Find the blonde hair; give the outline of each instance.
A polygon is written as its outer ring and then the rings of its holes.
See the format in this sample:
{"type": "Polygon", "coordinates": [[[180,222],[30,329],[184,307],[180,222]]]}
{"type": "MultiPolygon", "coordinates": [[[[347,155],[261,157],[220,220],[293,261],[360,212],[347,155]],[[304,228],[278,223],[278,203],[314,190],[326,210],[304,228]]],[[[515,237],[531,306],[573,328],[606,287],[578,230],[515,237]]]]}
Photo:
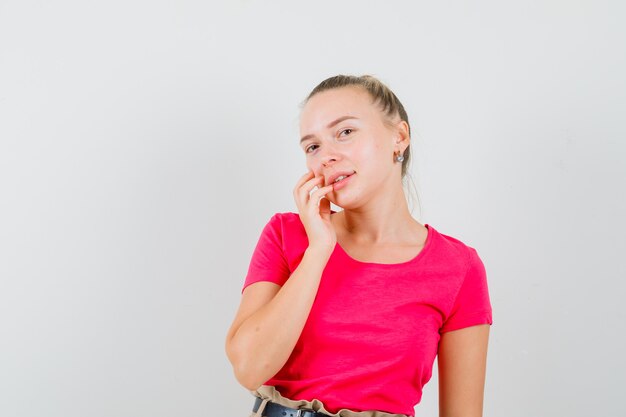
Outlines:
{"type": "MultiPolygon", "coordinates": [[[[333,89],[349,86],[355,86],[363,89],[370,95],[373,104],[377,104],[383,113],[383,122],[391,127],[395,126],[395,120],[397,117],[406,122],[409,128],[409,137],[411,132],[408,116],[401,102],[389,87],[372,75],[365,75],[357,76],[340,74],[327,78],[317,85],[300,105],[302,109],[311,97],[321,92],[333,89]]],[[[401,169],[401,177],[403,180],[407,177],[411,179],[408,170],[408,166],[411,159],[410,144],[409,144],[402,155],[404,156],[401,169]]],[[[416,190],[417,201],[419,205],[419,197],[416,190]]]]}

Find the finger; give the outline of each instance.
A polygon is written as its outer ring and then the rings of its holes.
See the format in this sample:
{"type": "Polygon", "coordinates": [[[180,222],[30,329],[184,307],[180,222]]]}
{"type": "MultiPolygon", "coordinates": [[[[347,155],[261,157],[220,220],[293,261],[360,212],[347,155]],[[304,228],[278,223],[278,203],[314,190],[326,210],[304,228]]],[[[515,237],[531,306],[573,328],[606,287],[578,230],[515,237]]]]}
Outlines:
{"type": "Polygon", "coordinates": [[[304,210],[311,197],[311,191],[314,187],[318,185],[321,180],[321,176],[308,181],[304,184],[298,189],[294,191],[294,199],[295,199],[300,211],[304,210]]]}
{"type": "Polygon", "coordinates": [[[311,192],[316,186],[319,187],[319,185],[323,183],[323,177],[316,177],[307,181],[302,185],[300,187],[296,192],[299,199],[305,202],[307,201],[306,199],[310,197],[311,192]]]}
{"type": "Polygon", "coordinates": [[[314,202],[314,207],[318,207],[319,203],[322,198],[325,198],[325,195],[331,191],[332,191],[332,184],[327,186],[319,188],[311,193],[309,201],[309,203],[314,202]]]}
{"type": "Polygon", "coordinates": [[[307,173],[301,176],[297,182],[295,188],[298,188],[303,184],[309,179],[313,177],[314,177],[314,175],[313,171],[308,171],[307,173]]]}
{"type": "Polygon", "coordinates": [[[308,181],[312,178],[314,178],[314,174],[312,171],[308,171],[307,173],[300,177],[293,189],[293,194],[295,198],[297,194],[298,194],[301,187],[308,181]]]}
{"type": "Polygon", "coordinates": [[[319,200],[319,212],[322,217],[326,220],[330,220],[330,216],[331,212],[330,207],[330,200],[325,196],[319,200]]]}
{"type": "Polygon", "coordinates": [[[309,171],[300,177],[297,182],[292,191],[293,196],[295,201],[299,208],[300,208],[301,200],[302,200],[301,196],[300,189],[304,183],[314,176],[314,172],[310,170],[309,171]]]}
{"type": "Polygon", "coordinates": [[[322,209],[324,204],[327,204],[325,203],[330,201],[328,199],[324,194],[322,197],[321,195],[317,201],[317,206],[321,209],[322,209]]]}

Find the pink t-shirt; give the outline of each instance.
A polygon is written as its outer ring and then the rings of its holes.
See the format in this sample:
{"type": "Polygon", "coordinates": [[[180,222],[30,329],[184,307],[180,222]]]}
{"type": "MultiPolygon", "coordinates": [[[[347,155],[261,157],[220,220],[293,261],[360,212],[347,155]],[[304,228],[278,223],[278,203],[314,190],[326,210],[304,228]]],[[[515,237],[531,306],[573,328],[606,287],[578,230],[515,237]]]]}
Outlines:
{"type": "MultiPolygon", "coordinates": [[[[404,263],[384,264],[361,262],[352,258],[337,244],[325,267],[314,303],[299,339],[289,359],[280,371],[263,385],[272,385],[284,396],[291,399],[321,400],[329,412],[335,413],[344,408],[356,411],[375,410],[414,416],[414,406],[420,402],[423,387],[430,379],[441,333],[479,324],[492,324],[492,314],[485,268],[475,249],[454,238],[438,232],[429,224],[424,225],[429,229],[425,245],[416,257],[404,263]]],[[[251,283],[269,280],[282,286],[299,264],[308,245],[306,232],[296,212],[275,213],[264,227],[252,256],[242,292],[251,283]]]]}

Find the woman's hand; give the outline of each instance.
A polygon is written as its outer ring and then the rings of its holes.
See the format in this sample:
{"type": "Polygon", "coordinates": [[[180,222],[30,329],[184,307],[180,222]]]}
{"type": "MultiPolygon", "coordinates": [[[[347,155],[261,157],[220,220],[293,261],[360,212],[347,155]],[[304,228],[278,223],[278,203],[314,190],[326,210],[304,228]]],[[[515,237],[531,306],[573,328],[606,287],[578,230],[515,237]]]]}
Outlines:
{"type": "Polygon", "coordinates": [[[325,196],[328,192],[332,191],[332,184],[319,188],[311,193],[311,191],[314,187],[323,182],[323,176],[314,176],[314,172],[310,171],[299,179],[293,191],[294,198],[299,211],[299,217],[305,228],[309,243],[309,247],[319,247],[332,251],[337,241],[336,233],[330,219],[331,213],[330,206],[330,202],[325,196]]]}

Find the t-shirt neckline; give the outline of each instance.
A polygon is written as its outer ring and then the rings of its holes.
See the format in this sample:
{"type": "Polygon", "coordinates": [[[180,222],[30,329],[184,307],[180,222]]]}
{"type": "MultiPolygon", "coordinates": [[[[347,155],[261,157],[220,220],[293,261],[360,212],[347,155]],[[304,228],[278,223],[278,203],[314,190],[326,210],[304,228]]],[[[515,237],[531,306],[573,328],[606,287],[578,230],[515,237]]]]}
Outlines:
{"type": "MultiPolygon", "coordinates": [[[[346,258],[352,262],[360,265],[384,268],[389,268],[406,266],[417,262],[423,257],[425,253],[431,245],[432,238],[433,232],[433,228],[427,223],[423,224],[427,229],[427,234],[426,239],[424,245],[417,255],[416,255],[411,259],[407,261],[398,263],[386,263],[366,262],[360,261],[350,256],[338,242],[336,242],[335,248],[338,248],[345,258],[346,258]]],[[[331,210],[331,213],[336,213],[336,212],[331,210]]]]}

